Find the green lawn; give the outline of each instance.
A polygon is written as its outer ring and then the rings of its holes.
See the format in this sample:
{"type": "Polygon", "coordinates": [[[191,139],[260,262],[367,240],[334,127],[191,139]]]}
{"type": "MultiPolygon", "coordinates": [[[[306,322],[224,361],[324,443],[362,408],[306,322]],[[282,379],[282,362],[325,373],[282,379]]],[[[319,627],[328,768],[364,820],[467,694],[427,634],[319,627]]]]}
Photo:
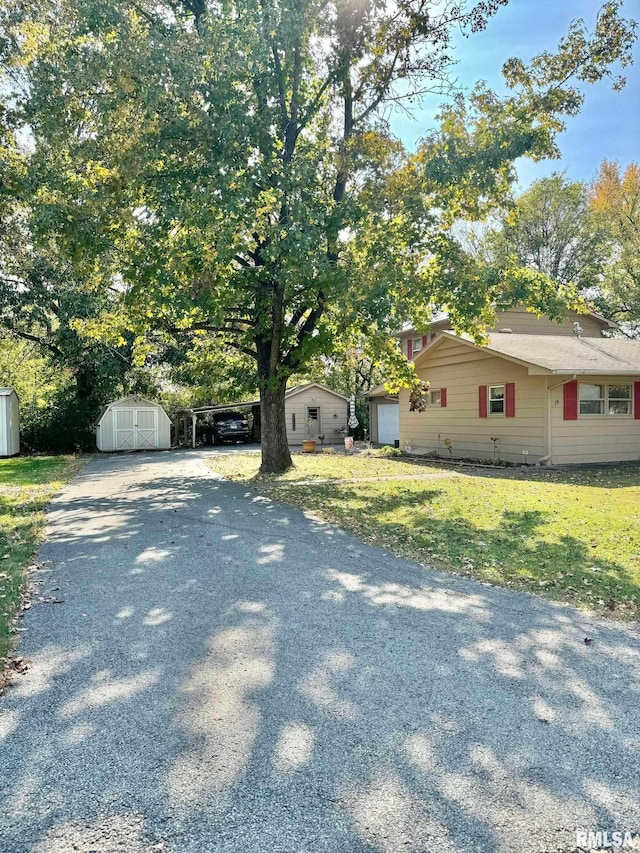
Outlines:
{"type": "Polygon", "coordinates": [[[0,461],[0,684],[1,678],[2,660],[9,651],[11,644],[11,622],[19,605],[28,566],[35,552],[44,520],[44,512],[53,494],[80,469],[82,463],[74,457],[21,457],[0,461]]]}
{"type": "Polygon", "coordinates": [[[258,456],[236,455],[211,459],[209,465],[226,477],[252,483],[264,494],[310,511],[353,532],[361,539],[422,562],[511,588],[523,589],[620,618],[640,618],[640,467],[592,468],[573,471],[547,471],[543,469],[499,469],[457,468],[362,456],[295,455],[295,468],[280,477],[257,478],[258,456]],[[360,482],[361,477],[388,478],[360,482]]]}

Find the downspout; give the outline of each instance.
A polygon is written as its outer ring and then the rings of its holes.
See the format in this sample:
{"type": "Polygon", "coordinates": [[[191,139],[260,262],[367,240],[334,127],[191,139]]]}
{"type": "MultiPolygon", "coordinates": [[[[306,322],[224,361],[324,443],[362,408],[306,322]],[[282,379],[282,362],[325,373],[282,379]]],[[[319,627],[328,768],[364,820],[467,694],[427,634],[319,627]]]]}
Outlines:
{"type": "Polygon", "coordinates": [[[552,445],[551,441],[552,429],[552,408],[550,404],[550,391],[563,386],[568,382],[573,381],[577,378],[577,374],[573,374],[572,376],[552,386],[547,387],[546,399],[547,413],[547,454],[538,459],[536,463],[537,466],[545,465],[552,462],[552,445]]]}

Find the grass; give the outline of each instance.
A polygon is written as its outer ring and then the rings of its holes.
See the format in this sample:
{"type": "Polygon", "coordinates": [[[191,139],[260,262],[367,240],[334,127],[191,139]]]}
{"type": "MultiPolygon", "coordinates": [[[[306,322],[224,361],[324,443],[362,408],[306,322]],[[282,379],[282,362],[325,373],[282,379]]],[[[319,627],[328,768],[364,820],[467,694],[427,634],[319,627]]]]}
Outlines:
{"type": "Polygon", "coordinates": [[[80,469],[82,463],[74,457],[60,456],[56,457],[20,457],[0,461],[0,663],[8,653],[12,645],[11,624],[19,607],[24,588],[27,567],[32,560],[38,544],[47,506],[54,493],[80,469]]]}
{"type": "Polygon", "coordinates": [[[404,460],[361,456],[295,455],[295,467],[282,476],[258,478],[259,457],[238,455],[210,459],[209,464],[223,476],[254,484],[264,494],[312,512],[354,533],[362,540],[425,563],[499,585],[532,592],[619,618],[636,619],[640,618],[640,468],[632,466],[589,468],[572,471],[549,471],[542,469],[479,469],[419,464],[404,460]],[[357,481],[366,477],[387,479],[357,481]]]}

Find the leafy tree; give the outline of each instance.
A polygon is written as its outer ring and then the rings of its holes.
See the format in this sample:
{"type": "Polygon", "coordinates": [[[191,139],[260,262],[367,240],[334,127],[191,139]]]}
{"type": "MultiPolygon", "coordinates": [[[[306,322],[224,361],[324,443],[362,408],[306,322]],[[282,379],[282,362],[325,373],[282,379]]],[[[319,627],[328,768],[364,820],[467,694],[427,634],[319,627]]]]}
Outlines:
{"type": "Polygon", "coordinates": [[[163,357],[165,361],[170,382],[182,389],[188,389],[183,408],[187,406],[234,402],[240,399],[257,399],[256,377],[253,361],[246,355],[222,344],[220,340],[207,333],[202,332],[198,334],[184,334],[178,337],[175,342],[164,351],[163,357]]]}
{"type": "MultiPolygon", "coordinates": [[[[96,323],[111,301],[104,291],[92,292],[75,280],[72,267],[63,264],[52,247],[48,253],[36,251],[27,243],[21,247],[14,242],[10,246],[13,257],[3,263],[0,279],[0,327],[15,340],[30,343],[46,361],[49,371],[54,370],[66,378],[66,383],[58,386],[54,401],[50,399],[51,408],[58,411],[49,413],[50,424],[38,433],[46,447],[33,437],[33,444],[40,449],[62,449],[87,448],[93,445],[93,424],[100,407],[118,393],[127,390],[148,390],[150,385],[145,372],[136,373],[133,364],[132,335],[113,344],[83,334],[83,324],[96,323]],[[65,428],[60,430],[60,418],[64,420],[65,428]]],[[[38,418],[43,425],[48,420],[41,411],[38,418]]]]}
{"type": "Polygon", "coordinates": [[[18,340],[0,331],[0,385],[7,387],[14,387],[20,402],[20,419],[23,429],[40,420],[42,412],[52,401],[60,389],[71,381],[71,375],[55,367],[46,356],[42,355],[35,344],[24,340],[18,340]]]}
{"type": "Polygon", "coordinates": [[[637,335],[640,331],[640,167],[635,163],[629,164],[621,176],[618,164],[604,161],[601,166],[599,175],[592,188],[591,209],[598,222],[607,235],[609,246],[609,262],[605,269],[598,301],[608,315],[622,323],[631,334],[637,335]]]}
{"type": "Polygon", "coordinates": [[[262,409],[263,471],[281,470],[290,464],[284,420],[284,395],[287,379],[355,328],[389,352],[388,332],[409,318],[425,327],[434,308],[446,305],[457,327],[472,329],[501,301],[527,301],[542,310],[559,311],[558,293],[543,275],[485,266],[466,255],[449,228],[458,217],[483,218],[509,195],[516,157],[556,155],[555,135],[563,126],[563,117],[578,112],[582,97],[572,80],[597,81],[617,61],[629,63],[635,25],[620,18],[618,2],[605,3],[592,34],[576,21],[554,54],[545,52],[526,66],[520,59],[508,62],[504,72],[512,93],[502,100],[483,88],[443,109],[440,127],[411,158],[390,136],[383,109],[393,101],[431,91],[449,93],[453,33],[480,31],[505,0],[482,0],[473,5],[447,0],[437,6],[414,0],[391,4],[377,0],[236,0],[214,5],[202,0],[72,0],[68,2],[9,0],[1,17],[3,58],[16,84],[6,105],[10,128],[28,125],[34,143],[26,185],[34,204],[34,234],[56,240],[81,281],[107,287],[114,269],[122,298],[121,318],[135,335],[150,326],[176,332],[207,331],[254,361],[262,409]]]}
{"type": "Polygon", "coordinates": [[[520,265],[532,268],[565,285],[573,285],[581,291],[591,290],[598,285],[607,254],[607,248],[604,231],[592,214],[590,206],[590,189],[582,182],[571,182],[557,174],[537,181],[520,197],[501,223],[501,228],[488,235],[489,246],[499,259],[513,255],[520,265]]]}
{"type": "Polygon", "coordinates": [[[73,266],[63,258],[52,243],[35,248],[30,239],[30,212],[20,206],[5,204],[4,215],[0,220],[0,326],[5,347],[19,360],[12,369],[7,361],[3,374],[14,379],[17,371],[18,384],[24,386],[22,363],[29,367],[37,364],[42,380],[32,388],[26,387],[27,409],[21,398],[23,437],[27,445],[35,449],[64,451],[92,447],[94,443],[93,425],[100,407],[119,393],[129,390],[148,391],[152,384],[147,371],[136,371],[133,362],[133,335],[109,342],[84,334],[84,327],[99,324],[101,315],[114,304],[114,295],[107,289],[92,289],[77,281],[73,266]],[[52,375],[57,379],[52,385],[46,378],[52,375]]]}

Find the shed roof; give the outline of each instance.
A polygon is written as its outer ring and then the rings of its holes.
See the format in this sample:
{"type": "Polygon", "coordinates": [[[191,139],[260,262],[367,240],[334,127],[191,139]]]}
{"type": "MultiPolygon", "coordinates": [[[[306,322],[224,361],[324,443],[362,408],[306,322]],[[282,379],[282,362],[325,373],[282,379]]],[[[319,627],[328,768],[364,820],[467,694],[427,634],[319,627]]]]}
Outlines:
{"type": "Polygon", "coordinates": [[[450,332],[441,332],[434,341],[427,345],[416,357],[415,362],[417,366],[446,339],[454,339],[480,351],[490,352],[529,367],[530,372],[558,374],[589,374],[640,375],[640,340],[587,338],[562,335],[539,335],[504,333],[490,333],[487,346],[479,346],[450,332]]]}
{"type": "Polygon", "coordinates": [[[9,396],[12,394],[16,394],[15,389],[11,388],[0,388],[0,396],[9,396]]]}
{"type": "Polygon", "coordinates": [[[143,398],[137,395],[130,395],[130,396],[113,401],[101,408],[96,423],[100,423],[108,410],[118,405],[133,402],[151,407],[157,408],[168,418],[164,409],[161,403],[143,398]]]}
{"type": "Polygon", "coordinates": [[[130,402],[143,403],[153,407],[158,407],[162,408],[162,404],[156,401],[149,400],[138,395],[129,395],[129,396],[112,401],[104,409],[111,407],[130,402]]]}
{"type": "Polygon", "coordinates": [[[285,397],[288,398],[313,388],[317,388],[333,395],[347,402],[349,401],[349,398],[318,383],[314,382],[309,382],[297,386],[285,392],[285,397]]]}

